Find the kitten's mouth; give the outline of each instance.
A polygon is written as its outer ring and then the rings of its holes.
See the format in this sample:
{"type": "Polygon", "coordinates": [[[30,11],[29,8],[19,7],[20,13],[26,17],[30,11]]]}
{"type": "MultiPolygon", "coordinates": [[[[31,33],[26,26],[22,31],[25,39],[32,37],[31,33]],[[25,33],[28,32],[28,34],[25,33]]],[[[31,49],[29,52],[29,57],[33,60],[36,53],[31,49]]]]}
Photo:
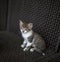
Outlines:
{"type": "Polygon", "coordinates": [[[23,31],[23,33],[27,33],[27,31],[23,31]]]}
{"type": "Polygon", "coordinates": [[[23,33],[27,33],[27,31],[20,31],[23,33]]]}

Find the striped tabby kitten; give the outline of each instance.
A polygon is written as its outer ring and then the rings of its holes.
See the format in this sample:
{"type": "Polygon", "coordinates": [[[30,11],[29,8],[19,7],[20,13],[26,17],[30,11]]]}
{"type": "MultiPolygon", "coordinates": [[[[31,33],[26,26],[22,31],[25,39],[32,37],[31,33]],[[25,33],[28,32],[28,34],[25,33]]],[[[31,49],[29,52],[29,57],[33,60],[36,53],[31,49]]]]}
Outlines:
{"type": "Polygon", "coordinates": [[[30,50],[30,52],[37,51],[43,54],[44,55],[46,54],[42,52],[46,47],[45,42],[41,36],[33,31],[33,29],[32,31],[33,23],[28,23],[20,21],[20,23],[19,23],[22,36],[24,40],[22,45],[20,46],[24,49],[22,50],[25,51],[30,50]]]}

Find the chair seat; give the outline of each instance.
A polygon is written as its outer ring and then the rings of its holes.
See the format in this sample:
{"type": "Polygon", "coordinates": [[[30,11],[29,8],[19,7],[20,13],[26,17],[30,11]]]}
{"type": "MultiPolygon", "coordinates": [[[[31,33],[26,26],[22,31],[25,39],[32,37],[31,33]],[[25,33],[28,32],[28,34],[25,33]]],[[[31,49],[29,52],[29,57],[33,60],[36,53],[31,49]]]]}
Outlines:
{"type": "Polygon", "coordinates": [[[10,62],[33,62],[38,61],[38,62],[47,57],[54,54],[54,52],[52,52],[49,50],[45,51],[46,53],[45,57],[44,55],[43,57],[40,53],[36,52],[32,52],[34,53],[28,51],[24,52],[21,47],[20,47],[22,42],[22,38],[12,33],[11,33],[4,31],[2,32],[0,32],[0,41],[1,39],[0,44],[0,62],[2,61],[5,62],[3,61],[10,62]]]}

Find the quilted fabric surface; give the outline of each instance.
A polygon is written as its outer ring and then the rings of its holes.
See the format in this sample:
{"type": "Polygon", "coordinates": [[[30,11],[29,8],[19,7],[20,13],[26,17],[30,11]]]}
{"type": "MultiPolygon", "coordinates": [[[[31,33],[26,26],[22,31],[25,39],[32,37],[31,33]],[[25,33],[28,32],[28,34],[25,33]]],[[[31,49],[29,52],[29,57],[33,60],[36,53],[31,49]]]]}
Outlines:
{"type": "Polygon", "coordinates": [[[57,39],[59,35],[60,29],[58,28],[60,28],[59,13],[59,0],[43,0],[45,1],[39,0],[13,0],[9,2],[9,11],[8,15],[9,15],[8,21],[7,25],[8,23],[7,27],[7,31],[8,30],[12,32],[15,32],[17,35],[19,32],[19,20],[21,20],[31,22],[34,24],[33,30],[41,35],[45,40],[47,44],[47,45],[49,48],[54,50],[56,45],[57,39]]]}
{"type": "MultiPolygon", "coordinates": [[[[48,48],[47,49],[46,54],[49,56],[48,54],[52,54],[52,52],[55,52],[57,43],[58,41],[57,40],[59,35],[60,29],[59,13],[59,0],[9,0],[9,4],[8,9],[9,7],[8,11],[8,15],[7,26],[7,31],[13,32],[14,33],[18,35],[19,35],[19,32],[21,35],[19,28],[19,20],[21,20],[31,22],[34,24],[33,30],[38,33],[44,38],[48,48]]],[[[9,60],[12,62],[18,62],[16,61],[20,62],[21,59],[21,62],[37,62],[41,59],[42,61],[43,56],[41,56],[41,54],[35,52],[33,53],[28,52],[30,51],[26,52],[23,52],[20,47],[20,45],[18,45],[19,44],[21,43],[18,42],[17,41],[19,40],[17,39],[15,40],[16,37],[12,36],[14,37],[10,38],[9,34],[4,41],[6,41],[6,40],[9,41],[10,42],[11,41],[13,42],[9,45],[11,46],[8,51],[8,52],[3,52],[2,55],[1,54],[2,58],[1,56],[2,59],[4,56],[5,60],[6,62],[10,61],[9,60]],[[15,46],[16,42],[17,42],[17,45],[18,46],[15,46]],[[9,35],[9,39],[7,40],[7,38],[9,35]],[[7,56],[8,57],[8,61],[7,61],[6,60],[7,60],[7,56]],[[13,47],[13,51],[12,48],[11,47],[13,47]],[[6,55],[8,54],[9,56],[6,55]],[[19,58],[20,56],[20,60],[19,58]],[[3,54],[4,53],[4,55],[3,54]]]]}

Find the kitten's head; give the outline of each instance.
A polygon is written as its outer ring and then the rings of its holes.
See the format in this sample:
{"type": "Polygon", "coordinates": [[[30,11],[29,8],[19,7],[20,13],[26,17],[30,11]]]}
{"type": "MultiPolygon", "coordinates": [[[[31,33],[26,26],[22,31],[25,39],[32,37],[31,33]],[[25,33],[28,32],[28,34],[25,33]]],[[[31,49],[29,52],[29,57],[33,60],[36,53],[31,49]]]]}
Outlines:
{"type": "Polygon", "coordinates": [[[31,23],[22,22],[20,19],[20,24],[19,22],[21,32],[23,33],[27,33],[32,30],[33,24],[31,23]]]}

